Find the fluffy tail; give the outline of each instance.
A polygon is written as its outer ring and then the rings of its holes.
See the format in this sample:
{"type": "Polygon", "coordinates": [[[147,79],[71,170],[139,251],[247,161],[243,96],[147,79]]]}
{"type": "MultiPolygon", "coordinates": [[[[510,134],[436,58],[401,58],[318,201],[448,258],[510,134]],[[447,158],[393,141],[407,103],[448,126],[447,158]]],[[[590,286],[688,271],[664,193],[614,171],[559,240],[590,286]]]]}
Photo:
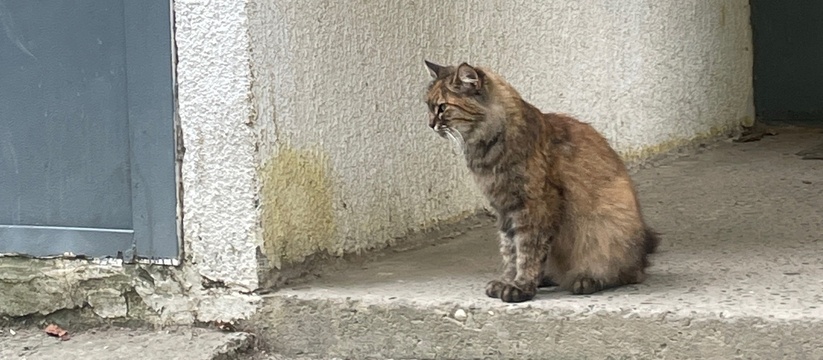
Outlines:
{"type": "Polygon", "coordinates": [[[644,231],[644,244],[645,250],[647,254],[651,254],[655,252],[661,240],[659,234],[647,226],[644,231]]]}

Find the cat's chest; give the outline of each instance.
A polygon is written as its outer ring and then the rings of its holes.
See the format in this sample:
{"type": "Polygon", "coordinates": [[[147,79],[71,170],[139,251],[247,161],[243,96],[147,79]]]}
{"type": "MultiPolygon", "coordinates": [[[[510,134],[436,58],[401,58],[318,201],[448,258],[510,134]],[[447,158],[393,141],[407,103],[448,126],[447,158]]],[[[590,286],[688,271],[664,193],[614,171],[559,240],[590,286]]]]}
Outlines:
{"type": "Polygon", "coordinates": [[[517,204],[521,204],[523,200],[520,195],[523,191],[520,187],[521,182],[516,181],[512,181],[504,174],[498,173],[476,174],[475,172],[474,176],[476,183],[494,209],[499,212],[506,212],[510,209],[516,208],[517,204]]]}
{"type": "Polygon", "coordinates": [[[478,173],[473,173],[475,181],[480,189],[489,196],[504,191],[506,187],[511,186],[511,183],[507,181],[504,174],[494,172],[478,173]]]}

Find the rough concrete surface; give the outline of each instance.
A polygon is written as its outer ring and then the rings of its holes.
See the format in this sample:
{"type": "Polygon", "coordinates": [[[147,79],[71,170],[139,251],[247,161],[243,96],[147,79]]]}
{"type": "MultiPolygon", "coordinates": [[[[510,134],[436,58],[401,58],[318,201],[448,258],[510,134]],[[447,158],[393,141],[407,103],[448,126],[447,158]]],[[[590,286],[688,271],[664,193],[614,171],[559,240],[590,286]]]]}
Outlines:
{"type": "Polygon", "coordinates": [[[196,322],[227,321],[244,318],[254,311],[259,303],[259,297],[235,292],[219,284],[210,283],[188,266],[177,267],[139,264],[125,265],[118,261],[103,262],[84,260],[60,259],[31,259],[19,257],[0,257],[0,325],[5,319],[53,317],[71,319],[72,325],[135,322],[165,326],[174,325],[189,325],[196,322]],[[80,310],[76,317],[65,313],[80,310]]]}
{"type": "Polygon", "coordinates": [[[552,289],[544,289],[533,302],[510,305],[484,296],[484,284],[495,276],[500,261],[496,249],[496,234],[489,223],[446,236],[441,243],[413,251],[391,254],[364,266],[324,275],[318,280],[271,294],[264,299],[265,304],[253,322],[264,345],[286,357],[367,359],[392,358],[474,359],[479,358],[556,359],[654,359],[823,359],[823,225],[823,161],[802,160],[795,153],[823,139],[820,131],[780,129],[778,135],[747,143],[723,142],[688,156],[634,174],[648,223],[663,233],[664,239],[645,283],[586,296],[575,296],[552,289]]]}
{"type": "Polygon", "coordinates": [[[63,341],[47,335],[41,330],[15,330],[11,328],[0,328],[0,359],[41,360],[129,360],[135,359],[204,360],[242,359],[246,357],[245,353],[253,347],[253,336],[245,333],[226,333],[200,329],[190,329],[155,331],[111,328],[72,334],[69,340],[63,341]]]}

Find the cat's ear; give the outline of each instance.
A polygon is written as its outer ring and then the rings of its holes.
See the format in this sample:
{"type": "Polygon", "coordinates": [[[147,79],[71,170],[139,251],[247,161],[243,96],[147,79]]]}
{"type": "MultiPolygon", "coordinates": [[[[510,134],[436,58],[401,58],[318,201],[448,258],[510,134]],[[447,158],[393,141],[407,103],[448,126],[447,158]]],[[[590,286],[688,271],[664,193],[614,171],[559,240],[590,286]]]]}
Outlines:
{"type": "Polygon", "coordinates": [[[463,63],[458,66],[453,83],[457,88],[464,92],[478,92],[482,87],[482,80],[480,75],[476,69],[466,63],[463,63]]]}
{"type": "Polygon", "coordinates": [[[427,60],[424,60],[427,69],[432,77],[432,78],[437,79],[442,76],[445,75],[447,69],[443,66],[433,63],[427,60]]]}

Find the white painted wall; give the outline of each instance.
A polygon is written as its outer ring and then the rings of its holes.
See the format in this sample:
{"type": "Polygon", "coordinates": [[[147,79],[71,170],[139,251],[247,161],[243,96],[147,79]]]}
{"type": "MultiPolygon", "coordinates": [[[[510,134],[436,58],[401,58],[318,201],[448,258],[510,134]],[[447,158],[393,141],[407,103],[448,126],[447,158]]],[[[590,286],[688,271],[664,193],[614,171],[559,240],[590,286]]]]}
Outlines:
{"type": "MultiPolygon", "coordinates": [[[[305,150],[325,165],[333,191],[330,239],[263,230],[264,249],[271,260],[299,261],[302,255],[326,251],[336,254],[381,246],[410,230],[428,227],[440,220],[472,211],[483,205],[461,162],[453,153],[448,142],[434,135],[427,127],[422,98],[429,78],[421,63],[424,58],[443,63],[469,62],[490,67],[505,75],[527,99],[546,111],[570,112],[591,123],[628,157],[647,155],[697,137],[717,134],[752,117],[750,32],[748,0],[700,1],[526,1],[478,0],[453,3],[442,1],[296,1],[248,0],[254,109],[263,169],[276,159],[281,148],[305,150]]],[[[287,202],[301,215],[317,211],[304,195],[265,193],[260,197],[264,207],[274,202],[287,202]]],[[[263,227],[292,226],[288,214],[274,218],[262,216],[263,227]]],[[[304,178],[299,171],[292,172],[292,182],[304,178]]]]}

